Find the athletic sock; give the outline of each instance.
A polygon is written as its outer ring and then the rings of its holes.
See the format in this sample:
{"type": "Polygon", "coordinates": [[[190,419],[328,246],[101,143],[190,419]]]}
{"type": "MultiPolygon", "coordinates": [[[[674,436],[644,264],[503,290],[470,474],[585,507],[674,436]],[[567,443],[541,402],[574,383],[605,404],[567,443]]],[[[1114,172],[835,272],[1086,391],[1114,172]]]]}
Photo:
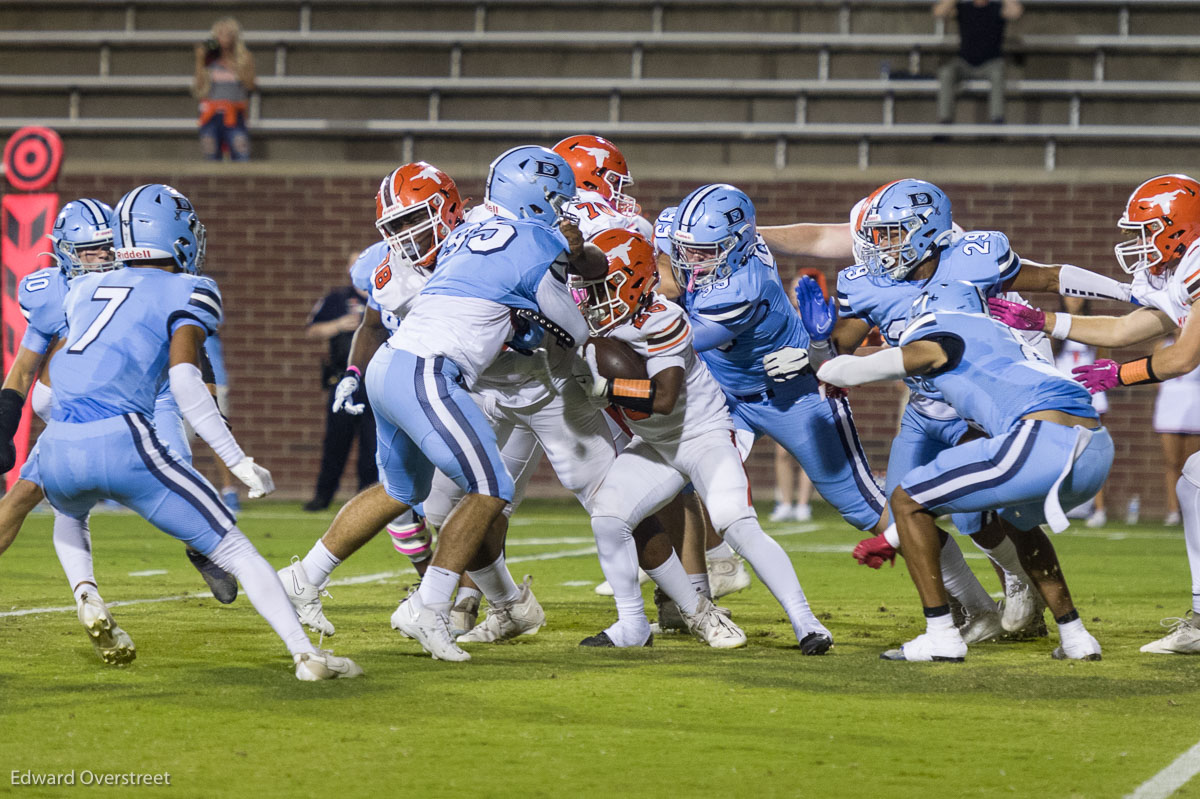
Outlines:
{"type": "Polygon", "coordinates": [[[678,605],[681,612],[689,616],[695,613],[698,605],[698,595],[692,585],[677,555],[672,551],[669,557],[660,565],[647,571],[654,582],[678,605]]]}
{"type": "Polygon", "coordinates": [[[1178,480],[1176,487],[1184,529],[1184,534],[1192,581],[1192,608],[1196,616],[1200,616],[1200,488],[1185,476],[1178,480]]]}
{"type": "Polygon", "coordinates": [[[66,578],[78,602],[84,591],[94,596],[99,596],[94,575],[90,535],[87,521],[77,519],[55,511],[53,529],[53,544],[66,578]]]}
{"type": "Polygon", "coordinates": [[[926,633],[933,635],[938,635],[950,633],[956,629],[953,623],[953,617],[949,605],[943,605],[937,607],[924,609],[927,625],[926,633]]]}
{"type": "Polygon", "coordinates": [[[649,630],[649,622],[645,615],[644,603],[638,580],[638,563],[636,547],[629,524],[621,519],[609,516],[593,516],[592,525],[601,567],[605,577],[613,589],[619,622],[609,631],[610,637],[619,630],[625,640],[613,641],[619,645],[632,645],[640,642],[632,639],[640,629],[649,630]]]}
{"type": "Polygon", "coordinates": [[[303,568],[310,582],[319,588],[323,588],[328,581],[331,573],[342,561],[336,557],[326,548],[322,540],[318,540],[301,562],[303,568]]]}
{"type": "Polygon", "coordinates": [[[688,577],[695,591],[699,594],[707,598],[712,599],[712,595],[710,583],[707,571],[699,574],[689,574],[688,577]]]}
{"type": "Polygon", "coordinates": [[[1031,584],[1030,580],[1020,561],[1014,542],[1007,535],[998,545],[990,549],[981,545],[973,537],[972,540],[978,548],[982,551],[1005,572],[1006,578],[1015,577],[1027,585],[1031,584]]]}
{"type": "Polygon", "coordinates": [[[975,615],[981,612],[990,612],[996,610],[996,604],[967,565],[960,548],[952,535],[945,534],[942,544],[940,559],[943,581],[947,592],[961,603],[968,614],[975,615]]]}
{"type": "Polygon", "coordinates": [[[461,603],[463,601],[471,598],[482,599],[483,594],[479,589],[460,585],[458,588],[454,598],[455,604],[461,603]]]}
{"type": "Polygon", "coordinates": [[[482,569],[475,571],[468,571],[467,573],[487,598],[490,605],[495,606],[516,602],[520,597],[520,590],[510,574],[505,562],[505,557],[502,552],[495,561],[482,569]]]}
{"type": "Polygon", "coordinates": [[[291,654],[316,652],[316,648],[307,636],[299,622],[294,609],[274,569],[258,552],[242,532],[235,527],[229,531],[215,549],[207,555],[211,561],[237,578],[254,607],[284,642],[291,654]]]}
{"type": "Polygon", "coordinates": [[[727,541],[722,541],[720,544],[706,551],[706,557],[710,559],[732,558],[736,553],[727,541]]]}
{"type": "Polygon", "coordinates": [[[461,575],[443,568],[435,566],[430,566],[422,578],[418,592],[423,605],[440,614],[448,614],[451,603],[451,598],[460,580],[461,575]]]}
{"type": "Polygon", "coordinates": [[[824,629],[811,610],[792,563],[781,546],[763,531],[756,518],[751,517],[735,521],[724,533],[725,541],[750,564],[759,578],[764,583],[786,612],[798,639],[817,629],[824,629]]]}

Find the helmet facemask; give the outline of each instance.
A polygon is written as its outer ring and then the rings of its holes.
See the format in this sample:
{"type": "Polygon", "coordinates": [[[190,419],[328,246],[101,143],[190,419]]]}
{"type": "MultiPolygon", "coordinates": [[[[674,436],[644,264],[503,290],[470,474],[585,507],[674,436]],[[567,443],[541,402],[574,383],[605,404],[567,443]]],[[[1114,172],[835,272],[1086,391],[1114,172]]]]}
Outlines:
{"type": "Polygon", "coordinates": [[[624,191],[625,187],[634,185],[634,181],[628,174],[624,174],[611,170],[606,170],[602,178],[610,188],[610,194],[609,201],[615,211],[624,216],[632,216],[640,214],[641,210],[640,206],[634,198],[624,191]]]}
{"type": "Polygon", "coordinates": [[[440,206],[445,199],[438,194],[428,200],[406,207],[398,206],[380,216],[376,224],[390,251],[399,261],[411,267],[428,265],[449,231],[440,216],[440,206]]]}
{"type": "Polygon", "coordinates": [[[704,244],[685,241],[679,237],[689,235],[680,231],[671,236],[671,265],[678,284],[688,292],[711,284],[728,277],[733,272],[728,262],[729,256],[737,244],[737,237],[732,235],[713,243],[704,244]]]}
{"type": "Polygon", "coordinates": [[[589,281],[573,275],[569,283],[573,299],[584,317],[591,335],[601,336],[624,322],[634,311],[620,295],[619,291],[629,277],[623,271],[606,275],[603,279],[589,281]]]}
{"type": "Polygon", "coordinates": [[[1165,227],[1162,220],[1157,218],[1146,221],[1134,221],[1123,215],[1118,221],[1118,228],[1129,232],[1126,240],[1115,245],[1114,250],[1117,259],[1125,273],[1132,274],[1149,269],[1152,274],[1161,274],[1164,268],[1160,267],[1164,259],[1163,254],[1154,243],[1165,227]]]}
{"type": "MultiPolygon", "coordinates": [[[[882,222],[863,221],[861,232],[856,232],[857,240],[856,252],[861,255],[871,275],[878,277],[886,277],[897,281],[905,279],[925,258],[930,252],[929,248],[922,248],[914,239],[924,228],[925,220],[917,213],[896,221],[882,222]]],[[[940,246],[949,240],[950,231],[946,231],[934,242],[934,246],[940,246]]]]}
{"type": "Polygon", "coordinates": [[[111,229],[108,236],[85,242],[72,242],[62,238],[51,237],[53,244],[53,250],[50,254],[58,263],[68,280],[92,272],[112,271],[121,267],[121,263],[115,262],[111,229]]]}

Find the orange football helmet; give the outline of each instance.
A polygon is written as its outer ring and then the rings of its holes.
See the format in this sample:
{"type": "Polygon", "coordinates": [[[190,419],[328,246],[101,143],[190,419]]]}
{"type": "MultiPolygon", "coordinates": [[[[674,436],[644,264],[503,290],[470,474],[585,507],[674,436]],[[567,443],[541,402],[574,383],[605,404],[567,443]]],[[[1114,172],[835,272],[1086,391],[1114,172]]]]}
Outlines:
{"type": "Polygon", "coordinates": [[[602,335],[631,318],[648,305],[659,281],[653,247],[637,233],[622,229],[611,229],[600,233],[589,241],[605,253],[608,264],[607,275],[591,281],[571,275],[570,284],[573,298],[583,314],[592,335],[602,335]]]}
{"type": "Polygon", "coordinates": [[[589,135],[578,135],[564,139],[551,148],[568,162],[575,176],[577,187],[600,193],[618,213],[628,216],[640,213],[640,207],[633,197],[624,192],[625,187],[634,184],[625,158],[613,143],[603,138],[589,135]]]}
{"type": "Polygon", "coordinates": [[[1131,274],[1147,269],[1153,274],[1158,275],[1173,267],[1200,234],[1200,182],[1183,174],[1169,174],[1155,177],[1143,183],[1135,189],[1128,200],[1125,212],[1118,221],[1119,228],[1136,233],[1128,240],[1117,244],[1113,250],[1123,270],[1131,274]]]}
{"type": "Polygon", "coordinates": [[[447,236],[463,219],[463,204],[455,182],[443,171],[425,162],[421,161],[400,166],[383,179],[376,197],[377,215],[376,225],[391,252],[399,259],[412,265],[431,268],[438,249],[447,236]]]}

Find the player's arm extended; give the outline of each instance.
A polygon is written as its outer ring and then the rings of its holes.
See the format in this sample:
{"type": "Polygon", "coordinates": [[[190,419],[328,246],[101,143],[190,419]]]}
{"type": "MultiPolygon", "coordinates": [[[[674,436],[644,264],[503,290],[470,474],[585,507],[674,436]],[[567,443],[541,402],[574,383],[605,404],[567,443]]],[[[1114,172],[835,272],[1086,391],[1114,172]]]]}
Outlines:
{"type": "Polygon", "coordinates": [[[1175,342],[1156,351],[1147,360],[1148,371],[1152,373],[1158,382],[1167,380],[1187,374],[1200,366],[1200,321],[1196,321],[1199,314],[1191,313],[1180,330],[1175,342]]]}
{"type": "Polygon", "coordinates": [[[773,253],[791,256],[806,257],[853,259],[852,241],[849,223],[834,224],[822,223],[794,223],[794,224],[775,226],[759,226],[757,230],[773,253]]]}
{"type": "Polygon", "coordinates": [[[1168,315],[1156,309],[1142,307],[1120,317],[1104,316],[1085,316],[1051,312],[1045,312],[1044,331],[1058,338],[1064,338],[1098,347],[1115,348],[1143,343],[1175,332],[1176,324],[1168,315]]]}
{"type": "Polygon", "coordinates": [[[254,498],[273,491],[274,485],[269,472],[247,457],[222,417],[214,398],[205,385],[200,368],[201,360],[200,354],[207,332],[199,325],[185,324],[177,328],[171,337],[169,353],[169,385],[183,417],[230,469],[233,474],[250,488],[249,497],[254,498]]]}
{"type": "Polygon", "coordinates": [[[1131,302],[1131,285],[1070,264],[1044,264],[1027,259],[1020,259],[1020,269],[1014,277],[1004,285],[1005,290],[1024,292],[1037,292],[1041,291],[1076,297],[1113,299],[1124,302],[1131,302]]]}
{"type": "Polygon", "coordinates": [[[850,317],[842,317],[837,320],[831,336],[831,341],[836,353],[845,354],[852,354],[863,343],[870,331],[871,327],[869,323],[861,319],[850,317]]]}
{"type": "Polygon", "coordinates": [[[821,381],[840,387],[849,387],[875,382],[898,380],[908,376],[926,374],[945,367],[950,361],[950,355],[939,341],[925,339],[896,347],[888,348],[866,356],[842,355],[828,361],[819,369],[817,376],[821,381]]]}

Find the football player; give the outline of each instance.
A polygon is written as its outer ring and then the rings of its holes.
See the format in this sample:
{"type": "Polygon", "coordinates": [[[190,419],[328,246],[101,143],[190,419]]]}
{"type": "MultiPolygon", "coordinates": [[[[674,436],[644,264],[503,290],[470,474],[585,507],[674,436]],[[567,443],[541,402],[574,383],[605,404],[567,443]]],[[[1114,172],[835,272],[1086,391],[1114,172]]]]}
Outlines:
{"type": "MultiPolygon", "coordinates": [[[[67,332],[64,302],[70,280],[88,273],[108,271],[122,266],[113,260],[112,208],[101,201],[85,198],[67,203],[57,216],[49,236],[57,269],[40,270],[23,278],[17,297],[28,324],[14,363],[0,391],[0,432],[9,469],[16,454],[11,442],[20,418],[25,397],[31,393],[34,412],[48,422],[52,395],[46,365],[65,341],[67,332]]],[[[130,663],[137,655],[131,637],[115,623],[98,590],[94,574],[90,533],[86,519],[80,520],[54,510],[53,544],[77,604],[78,615],[101,659],[110,663],[130,663]]],[[[10,544],[30,512],[44,497],[32,454],[11,491],[0,501],[0,553],[10,544]]],[[[191,451],[177,405],[166,384],[155,401],[155,424],[169,446],[190,462],[191,451]]],[[[219,602],[229,604],[236,598],[237,580],[191,547],[186,548],[189,560],[201,573],[219,602]]]]}
{"type": "MultiPolygon", "coordinates": [[[[635,437],[618,456],[598,492],[591,518],[596,537],[630,536],[634,525],[672,500],[690,480],[718,531],[748,561],[784,608],[805,655],[823,654],[832,644],[832,636],[813,614],[786,553],[761,530],[753,505],[724,394],[696,352],[686,311],[654,292],[658,282],[652,246],[642,238],[626,231],[610,231],[593,240],[609,257],[609,273],[601,280],[572,279],[572,287],[593,335],[603,335],[625,343],[646,361],[647,379],[606,379],[599,373],[595,344],[585,346],[588,393],[607,399],[619,408],[635,437]]],[[[689,628],[714,627],[707,637],[714,646],[735,647],[745,644],[745,634],[715,609],[710,600],[695,592],[683,602],[654,569],[649,572],[677,604],[689,628]]],[[[640,643],[651,634],[641,608],[641,594],[628,569],[619,581],[610,576],[618,606],[618,621],[600,635],[615,641],[640,643]]]]}
{"type": "Polygon", "coordinates": [[[245,455],[225,423],[201,377],[199,362],[205,336],[215,333],[222,319],[222,302],[214,281],[200,276],[205,254],[205,231],[188,199],[168,185],[146,184],[124,195],[114,214],[114,251],[124,268],[75,279],[66,297],[67,341],[49,366],[55,397],[51,419],[40,438],[34,462],[48,500],[61,512],[82,521],[96,502],[109,497],[133,509],[157,527],[198,550],[240,581],[251,601],[289,648],[298,680],[315,680],[359,676],[363,671],[349,659],[318,651],[308,639],[272,569],[236,526],[236,520],[208,481],[161,441],[150,417],[159,387],[166,376],[183,417],[250,490],[251,499],[273,491],[270,473],[245,455]]]}
{"type": "MultiPolygon", "coordinates": [[[[886,660],[963,661],[968,647],[953,621],[939,565],[942,532],[935,525],[937,515],[979,513],[994,509],[1019,531],[1033,531],[1045,521],[1057,533],[1070,526],[1062,507],[1072,507],[1089,498],[1104,484],[1113,458],[1113,443],[1082,387],[1057,372],[1052,364],[1006,326],[988,316],[986,299],[974,283],[935,276],[912,306],[897,345],[864,357],[842,355],[824,363],[817,373],[821,380],[840,387],[915,377],[927,384],[925,396],[933,392],[988,436],[951,446],[903,476],[891,499],[906,563],[923,605],[927,632],[881,656],[886,660]]],[[[1045,560],[1029,569],[1058,623],[1061,645],[1052,654],[1057,659],[1100,660],[1100,646],[1085,628],[1053,561],[1045,560]]]]}
{"type": "MultiPolygon", "coordinates": [[[[1189,313],[1200,291],[1200,182],[1183,174],[1157,176],[1139,185],[1130,196],[1118,225],[1129,237],[1114,248],[1122,269],[1133,275],[1132,296],[1141,307],[1122,317],[1093,317],[1049,312],[1017,306],[998,299],[990,300],[993,315],[1019,330],[1042,330],[1057,338],[1110,348],[1132,345],[1167,336],[1176,336],[1176,341],[1148,356],[1121,364],[1106,358],[1073,371],[1093,394],[1122,385],[1145,385],[1183,375],[1200,366],[1200,322],[1189,313]]],[[[1192,578],[1192,607],[1182,618],[1168,619],[1169,634],[1140,648],[1143,653],[1200,654],[1200,457],[1193,455],[1186,463],[1176,489],[1183,516],[1186,546],[1192,578]]]]}
{"type": "Polygon", "coordinates": [[[563,209],[564,214],[576,220],[581,233],[586,240],[605,230],[621,228],[637,232],[648,240],[652,234],[651,224],[640,214],[640,206],[625,189],[634,183],[625,157],[613,143],[604,138],[592,135],[575,135],[562,140],[551,148],[566,160],[576,178],[577,194],[563,209]]]}

